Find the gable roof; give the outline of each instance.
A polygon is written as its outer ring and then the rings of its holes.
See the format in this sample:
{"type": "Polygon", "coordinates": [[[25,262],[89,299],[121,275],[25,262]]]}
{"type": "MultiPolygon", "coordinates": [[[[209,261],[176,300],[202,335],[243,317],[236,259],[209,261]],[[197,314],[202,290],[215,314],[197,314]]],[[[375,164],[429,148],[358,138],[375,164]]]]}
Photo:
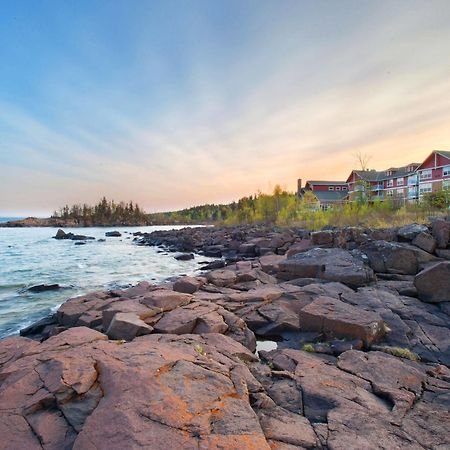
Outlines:
{"type": "Polygon", "coordinates": [[[450,151],[433,150],[423,161],[417,168],[418,169],[420,169],[424,164],[431,156],[435,154],[439,154],[445,157],[446,158],[450,159],[450,151]]]}
{"type": "Polygon", "coordinates": [[[348,192],[346,191],[311,191],[321,203],[326,202],[333,202],[342,201],[348,196],[348,192]]]}
{"type": "Polygon", "coordinates": [[[340,185],[345,186],[347,185],[346,181],[321,181],[313,180],[310,180],[306,181],[306,184],[315,185],[340,185]]]}

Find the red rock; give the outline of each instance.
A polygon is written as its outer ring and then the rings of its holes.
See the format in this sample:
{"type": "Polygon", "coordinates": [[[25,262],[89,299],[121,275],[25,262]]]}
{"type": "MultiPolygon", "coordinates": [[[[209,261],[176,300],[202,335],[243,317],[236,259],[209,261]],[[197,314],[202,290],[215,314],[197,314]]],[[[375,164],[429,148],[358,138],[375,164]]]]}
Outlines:
{"type": "Polygon", "coordinates": [[[151,333],[154,329],[143,321],[144,320],[139,319],[138,315],[133,313],[116,313],[112,319],[106,334],[112,339],[131,341],[136,337],[151,333]]]}
{"type": "Polygon", "coordinates": [[[217,286],[222,287],[229,286],[233,284],[237,281],[237,276],[235,272],[227,269],[217,270],[207,273],[206,277],[209,282],[217,286]]]}
{"type": "Polygon", "coordinates": [[[336,337],[355,339],[362,339],[366,346],[369,346],[384,335],[385,331],[384,322],[378,314],[361,309],[329,297],[319,297],[301,310],[299,315],[300,323],[300,328],[305,331],[315,331],[322,332],[329,339],[336,337]]]}
{"type": "Polygon", "coordinates": [[[196,278],[186,276],[179,279],[174,283],[173,288],[174,291],[182,293],[192,294],[199,290],[199,289],[204,283],[196,278]]]}
{"type": "Polygon", "coordinates": [[[147,294],[142,298],[140,299],[140,303],[152,308],[156,308],[165,311],[169,311],[177,307],[187,305],[191,301],[192,297],[191,295],[186,293],[176,292],[169,290],[156,290],[147,294]]]}

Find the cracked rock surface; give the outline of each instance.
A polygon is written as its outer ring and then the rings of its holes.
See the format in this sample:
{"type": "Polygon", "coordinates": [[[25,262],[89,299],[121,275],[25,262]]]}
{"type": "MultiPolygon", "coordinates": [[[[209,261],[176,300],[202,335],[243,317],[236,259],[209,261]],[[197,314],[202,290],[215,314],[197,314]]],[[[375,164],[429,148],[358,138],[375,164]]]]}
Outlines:
{"type": "Polygon", "coordinates": [[[161,233],[142,237],[141,244],[168,245],[179,251],[192,251],[225,256],[214,271],[157,285],[142,282],[129,289],[99,292],[67,300],[54,315],[24,330],[23,335],[33,337],[11,337],[0,341],[0,449],[28,450],[39,449],[117,450],[130,449],[278,449],[282,450],[309,449],[342,450],[377,449],[419,449],[442,450],[450,448],[450,293],[448,289],[448,262],[439,257],[449,246],[447,221],[437,221],[429,226],[417,225],[385,230],[346,229],[309,232],[298,230],[271,231],[242,227],[229,230],[213,228],[161,233]],[[277,350],[255,352],[257,339],[277,340],[277,350]],[[424,233],[437,241],[428,247],[423,244],[424,233]]]}

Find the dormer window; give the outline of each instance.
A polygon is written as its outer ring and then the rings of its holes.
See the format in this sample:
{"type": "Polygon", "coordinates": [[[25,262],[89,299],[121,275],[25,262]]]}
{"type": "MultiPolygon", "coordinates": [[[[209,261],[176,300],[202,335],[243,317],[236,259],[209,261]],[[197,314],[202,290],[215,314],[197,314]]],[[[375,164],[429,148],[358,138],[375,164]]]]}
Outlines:
{"type": "Polygon", "coordinates": [[[334,186],[329,186],[328,189],[330,191],[334,191],[334,186]]]}
{"type": "Polygon", "coordinates": [[[336,191],[340,191],[341,189],[341,187],[340,186],[336,186],[335,189],[336,191]]]}

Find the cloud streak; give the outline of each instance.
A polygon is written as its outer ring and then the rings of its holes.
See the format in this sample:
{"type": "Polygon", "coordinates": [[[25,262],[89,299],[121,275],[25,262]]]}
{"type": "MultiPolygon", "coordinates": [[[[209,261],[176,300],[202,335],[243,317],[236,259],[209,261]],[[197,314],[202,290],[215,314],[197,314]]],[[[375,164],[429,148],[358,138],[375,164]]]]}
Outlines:
{"type": "MultiPolygon", "coordinates": [[[[123,41],[108,41],[87,22],[87,36],[70,28],[71,40],[79,39],[78,58],[58,55],[62,71],[50,73],[40,81],[35,95],[41,102],[33,103],[21,93],[14,98],[0,91],[0,214],[48,212],[68,202],[93,202],[103,195],[120,200],[133,199],[150,211],[173,209],[208,202],[224,202],[281,184],[293,190],[297,177],[344,179],[355,164],[355,151],[370,152],[375,168],[421,160],[434,148],[449,148],[450,110],[450,31],[447,26],[450,10],[446,2],[434,2],[434,9],[426,2],[417,2],[409,9],[403,1],[362,5],[358,2],[318,3],[313,7],[308,2],[266,2],[263,7],[219,4],[228,12],[228,25],[235,27],[236,37],[217,17],[219,12],[201,3],[184,21],[175,16],[174,23],[181,27],[178,39],[166,34],[170,28],[163,25],[147,34],[140,18],[129,16],[125,25],[138,28],[123,41]],[[95,54],[99,63],[98,73],[91,66],[95,54]],[[107,75],[106,68],[117,68],[117,74],[107,75]]],[[[108,23],[102,23],[100,29],[108,28],[108,23]]]]}

